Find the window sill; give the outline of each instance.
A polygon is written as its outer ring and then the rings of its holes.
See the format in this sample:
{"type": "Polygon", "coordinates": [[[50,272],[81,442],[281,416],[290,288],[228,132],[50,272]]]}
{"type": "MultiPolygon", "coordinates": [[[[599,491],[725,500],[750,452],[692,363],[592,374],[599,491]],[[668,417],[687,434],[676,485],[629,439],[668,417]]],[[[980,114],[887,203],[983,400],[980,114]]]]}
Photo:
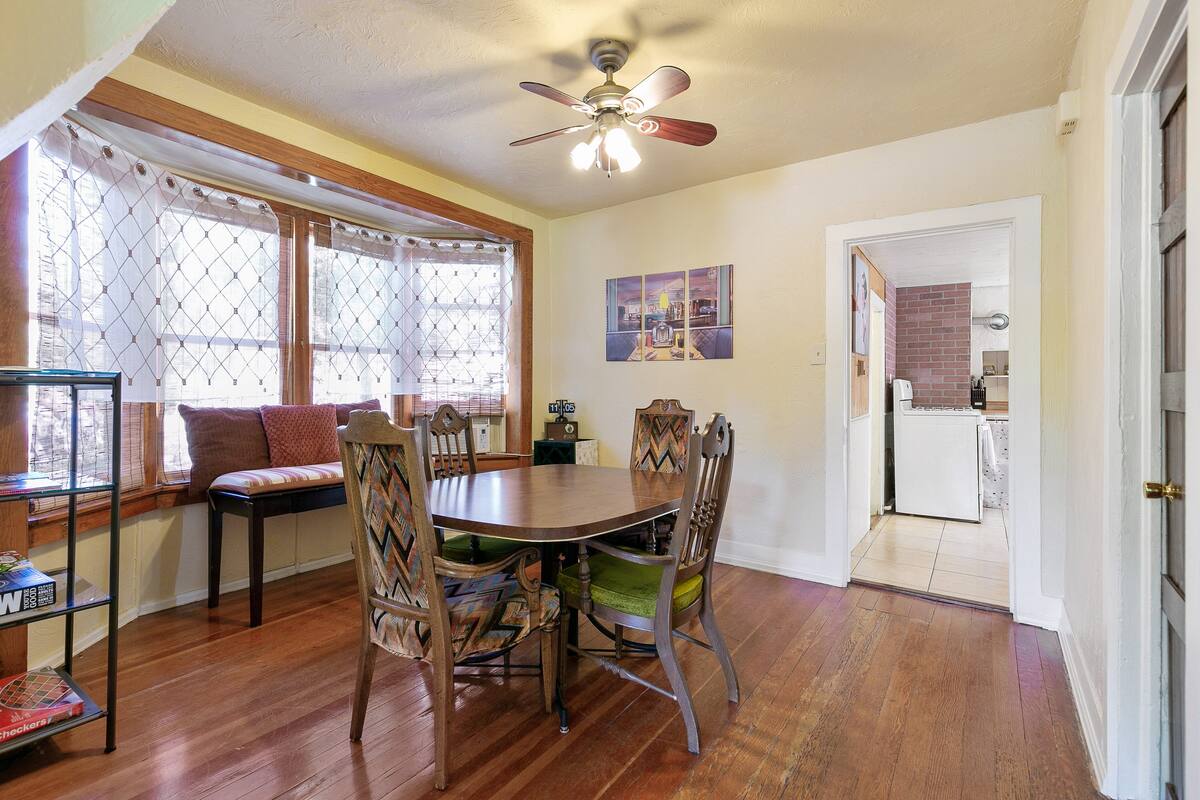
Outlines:
{"type": "MultiPolygon", "coordinates": [[[[182,482],[139,488],[122,494],[120,512],[122,520],[160,509],[176,507],[203,500],[194,500],[187,495],[188,483],[182,482]]],[[[29,549],[48,545],[66,539],[68,510],[60,508],[44,513],[30,516],[28,520],[29,549]]],[[[78,505],[77,514],[77,531],[81,533],[106,526],[109,522],[110,504],[108,500],[98,500],[78,505]]]]}
{"type": "MultiPolygon", "coordinates": [[[[160,509],[173,508],[205,501],[188,496],[188,482],[175,482],[136,489],[122,494],[120,512],[122,520],[160,509]]],[[[30,517],[28,521],[29,549],[45,546],[65,539],[67,530],[67,512],[65,507],[30,517]]],[[[106,499],[80,504],[77,513],[77,529],[80,533],[106,526],[109,522],[110,504],[106,499]]],[[[531,456],[509,453],[489,453],[477,455],[480,472],[527,466],[531,463],[531,456]]]]}

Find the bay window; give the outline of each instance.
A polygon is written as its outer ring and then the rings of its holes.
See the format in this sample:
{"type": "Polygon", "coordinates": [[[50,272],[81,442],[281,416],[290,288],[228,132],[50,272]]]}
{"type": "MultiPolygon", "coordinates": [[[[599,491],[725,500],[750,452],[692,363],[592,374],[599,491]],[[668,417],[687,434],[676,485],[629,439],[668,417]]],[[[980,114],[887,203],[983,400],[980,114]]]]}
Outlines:
{"type": "MultiPolygon", "coordinates": [[[[512,244],[482,239],[422,238],[408,232],[371,228],[275,200],[265,200],[185,178],[122,149],[65,117],[46,129],[30,146],[30,364],[37,367],[117,370],[123,373],[122,488],[128,490],[185,480],[190,465],[179,405],[250,406],[283,402],[347,402],[378,397],[386,410],[423,413],[446,401],[476,415],[504,416],[507,391],[514,271],[512,244]]],[[[60,389],[38,389],[30,401],[30,469],[65,474],[68,396],[60,389]]],[[[109,428],[103,401],[88,400],[81,407],[81,472],[106,476],[109,428]]]]}

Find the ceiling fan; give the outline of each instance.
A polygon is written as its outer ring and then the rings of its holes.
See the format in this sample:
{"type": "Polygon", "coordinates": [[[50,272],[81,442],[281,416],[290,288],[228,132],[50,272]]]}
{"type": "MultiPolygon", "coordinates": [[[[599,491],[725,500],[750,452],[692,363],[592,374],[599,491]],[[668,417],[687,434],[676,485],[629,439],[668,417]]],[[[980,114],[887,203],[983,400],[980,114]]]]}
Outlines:
{"type": "Polygon", "coordinates": [[[587,123],[562,128],[511,142],[509,146],[521,146],[567,134],[591,130],[587,140],[577,144],[571,151],[571,162],[578,169],[587,170],[594,164],[611,176],[614,166],[622,172],[630,172],[642,162],[626,129],[630,127],[645,135],[696,146],[707,145],[716,138],[717,129],[708,123],[648,115],[633,119],[688,88],[691,80],[685,71],[673,66],[664,66],[657,69],[631,89],[616,83],[612,76],[626,64],[630,49],[624,42],[603,39],[591,46],[590,57],[596,68],[606,74],[605,82],[589,91],[579,99],[542,83],[520,82],[521,88],[572,108],[591,118],[587,123]]]}

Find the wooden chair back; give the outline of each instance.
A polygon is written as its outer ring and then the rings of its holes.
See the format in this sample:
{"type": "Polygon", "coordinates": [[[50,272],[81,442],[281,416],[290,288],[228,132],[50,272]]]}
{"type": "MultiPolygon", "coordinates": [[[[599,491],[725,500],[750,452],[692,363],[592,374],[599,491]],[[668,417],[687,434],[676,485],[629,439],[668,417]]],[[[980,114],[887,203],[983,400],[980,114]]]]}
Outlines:
{"type": "Polygon", "coordinates": [[[688,446],[694,423],[694,411],[682,407],[680,401],[673,399],[656,399],[646,407],[636,409],[630,464],[630,469],[681,473],[685,472],[688,459],[688,446]]]}
{"type": "Polygon", "coordinates": [[[346,492],[353,523],[352,546],[355,558],[365,627],[374,643],[391,652],[409,658],[425,658],[433,646],[448,647],[448,614],[441,580],[434,567],[439,550],[426,499],[426,480],[415,431],[395,426],[384,411],[352,411],[347,425],[338,429],[346,492]]]}
{"type": "Polygon", "coordinates": [[[723,414],[714,413],[701,434],[697,429],[691,436],[690,446],[693,454],[700,453],[700,458],[693,458],[688,464],[685,483],[685,491],[670,543],[670,554],[677,559],[675,581],[683,580],[704,571],[707,584],[725,510],[732,471],[734,448],[734,431],[723,414]]]}
{"type": "Polygon", "coordinates": [[[422,415],[417,418],[417,429],[422,432],[422,446],[425,452],[426,476],[429,480],[474,474],[478,471],[469,415],[462,415],[452,404],[443,404],[431,415],[422,415]]]}

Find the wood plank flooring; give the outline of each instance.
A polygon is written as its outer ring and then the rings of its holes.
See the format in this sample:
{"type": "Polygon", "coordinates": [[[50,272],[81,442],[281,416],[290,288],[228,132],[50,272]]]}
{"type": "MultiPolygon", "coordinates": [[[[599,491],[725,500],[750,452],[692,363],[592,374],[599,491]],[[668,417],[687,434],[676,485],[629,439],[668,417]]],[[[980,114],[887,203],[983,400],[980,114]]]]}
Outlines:
{"type": "MultiPolygon", "coordinates": [[[[246,592],[227,594],[214,612],[198,603],[141,618],[122,629],[119,740],[117,752],[103,754],[103,725],[84,726],[0,764],[0,797],[17,798],[187,798],[193,800],[291,798],[621,798],[1095,798],[1056,635],[1013,623],[1006,616],[858,586],[841,589],[720,565],[714,588],[717,613],[738,669],[743,701],[729,705],[717,661],[707,652],[681,642],[677,647],[698,708],[703,753],[691,756],[675,704],[635,684],[610,676],[591,663],[572,662],[569,675],[570,734],[559,735],[556,718],[540,712],[536,677],[473,676],[457,682],[450,789],[443,794],[431,789],[432,727],[429,674],[419,665],[380,654],[362,744],[347,741],[359,618],[352,566],[345,564],[267,584],[264,626],[249,630],[246,592]]],[[[77,673],[89,690],[103,687],[103,645],[96,645],[78,659],[77,673]]],[[[654,660],[628,659],[630,668],[660,683],[666,681],[654,660]]],[[[536,660],[534,647],[515,654],[514,662],[536,660]]],[[[584,623],[585,644],[602,639],[584,623]]]]}

